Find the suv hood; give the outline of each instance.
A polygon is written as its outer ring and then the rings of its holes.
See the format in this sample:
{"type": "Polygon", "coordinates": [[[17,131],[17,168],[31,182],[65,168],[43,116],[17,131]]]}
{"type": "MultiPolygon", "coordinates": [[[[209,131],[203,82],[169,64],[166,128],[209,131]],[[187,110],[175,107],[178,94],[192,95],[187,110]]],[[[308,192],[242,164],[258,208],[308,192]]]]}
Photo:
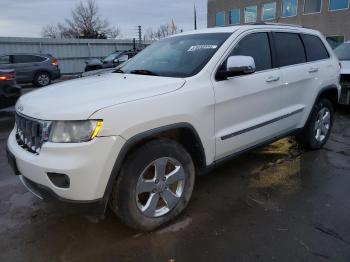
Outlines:
{"type": "Polygon", "coordinates": [[[350,61],[348,60],[344,60],[340,61],[340,62],[342,66],[341,70],[341,74],[350,74],[350,61]]]}
{"type": "Polygon", "coordinates": [[[16,106],[17,111],[25,115],[42,120],[76,120],[87,119],[95,112],[100,109],[120,104],[172,92],[180,88],[185,84],[185,80],[180,78],[174,78],[150,76],[112,73],[83,78],[63,82],[49,86],[27,94],[21,97],[16,106]]]}

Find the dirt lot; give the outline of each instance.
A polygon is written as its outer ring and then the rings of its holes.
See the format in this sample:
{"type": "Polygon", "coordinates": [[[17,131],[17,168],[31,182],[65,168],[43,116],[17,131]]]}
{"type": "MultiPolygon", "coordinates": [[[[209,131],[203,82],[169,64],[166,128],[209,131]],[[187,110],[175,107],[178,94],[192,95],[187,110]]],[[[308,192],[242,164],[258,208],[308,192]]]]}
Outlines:
{"type": "Polygon", "coordinates": [[[168,226],[151,233],[142,233],[131,230],[123,225],[108,211],[105,220],[98,220],[92,217],[74,214],[69,214],[52,204],[43,202],[37,199],[23,187],[7,165],[5,154],[6,140],[12,126],[11,118],[3,114],[0,121],[0,261],[350,261],[350,109],[341,109],[337,114],[334,129],[330,140],[322,151],[304,152],[299,150],[292,139],[284,139],[266,147],[244,155],[205,176],[197,178],[195,189],[191,203],[184,213],[178,219],[168,226]]]}

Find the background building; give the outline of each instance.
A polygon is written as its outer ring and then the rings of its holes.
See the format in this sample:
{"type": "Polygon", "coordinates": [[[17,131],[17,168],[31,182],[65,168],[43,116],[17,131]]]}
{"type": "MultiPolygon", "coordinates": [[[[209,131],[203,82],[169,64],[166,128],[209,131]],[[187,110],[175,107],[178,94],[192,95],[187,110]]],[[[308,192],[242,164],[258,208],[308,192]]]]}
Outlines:
{"type": "Polygon", "coordinates": [[[316,29],[322,32],[333,47],[344,41],[350,40],[350,17],[349,0],[208,0],[208,27],[235,25],[260,22],[275,22],[301,25],[305,27],[316,29]]]}

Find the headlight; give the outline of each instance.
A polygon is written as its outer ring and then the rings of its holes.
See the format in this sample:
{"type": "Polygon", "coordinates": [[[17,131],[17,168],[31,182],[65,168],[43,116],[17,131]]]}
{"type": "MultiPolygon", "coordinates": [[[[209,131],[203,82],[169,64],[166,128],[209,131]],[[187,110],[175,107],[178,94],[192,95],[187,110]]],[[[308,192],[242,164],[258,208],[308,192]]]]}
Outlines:
{"type": "Polygon", "coordinates": [[[50,142],[59,143],[73,143],[86,142],[91,140],[97,136],[102,126],[103,122],[102,120],[84,120],[82,121],[53,121],[50,133],[49,140],[50,142]]]}

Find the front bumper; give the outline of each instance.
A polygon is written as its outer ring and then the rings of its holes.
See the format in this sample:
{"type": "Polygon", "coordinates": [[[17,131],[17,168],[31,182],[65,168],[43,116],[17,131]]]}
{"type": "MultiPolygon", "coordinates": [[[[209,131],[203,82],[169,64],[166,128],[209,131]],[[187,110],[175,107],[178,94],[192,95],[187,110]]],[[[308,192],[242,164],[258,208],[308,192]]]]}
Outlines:
{"type": "Polygon", "coordinates": [[[62,75],[60,69],[59,68],[55,70],[54,70],[51,75],[52,75],[52,80],[54,80],[59,79],[62,75]]]}
{"type": "Polygon", "coordinates": [[[44,186],[36,183],[26,178],[22,175],[19,175],[20,180],[25,187],[34,195],[40,199],[43,200],[49,201],[50,203],[54,203],[56,207],[63,209],[65,213],[84,214],[100,216],[104,214],[106,206],[106,202],[102,199],[93,201],[70,201],[61,198],[52,191],[51,189],[44,186]]]}
{"type": "Polygon", "coordinates": [[[18,145],[15,136],[15,132],[12,130],[7,145],[9,153],[13,155],[15,164],[11,164],[17,168],[16,173],[22,175],[24,179],[28,180],[42,189],[43,188],[56,198],[61,200],[70,202],[79,201],[97,202],[103,198],[117,156],[125,141],[123,138],[117,136],[105,137],[98,137],[89,142],[73,144],[66,144],[44,143],[42,147],[39,155],[32,154],[18,145]],[[64,174],[69,177],[70,183],[68,188],[61,188],[54,185],[47,175],[49,173],[55,173],[64,174]]]}

